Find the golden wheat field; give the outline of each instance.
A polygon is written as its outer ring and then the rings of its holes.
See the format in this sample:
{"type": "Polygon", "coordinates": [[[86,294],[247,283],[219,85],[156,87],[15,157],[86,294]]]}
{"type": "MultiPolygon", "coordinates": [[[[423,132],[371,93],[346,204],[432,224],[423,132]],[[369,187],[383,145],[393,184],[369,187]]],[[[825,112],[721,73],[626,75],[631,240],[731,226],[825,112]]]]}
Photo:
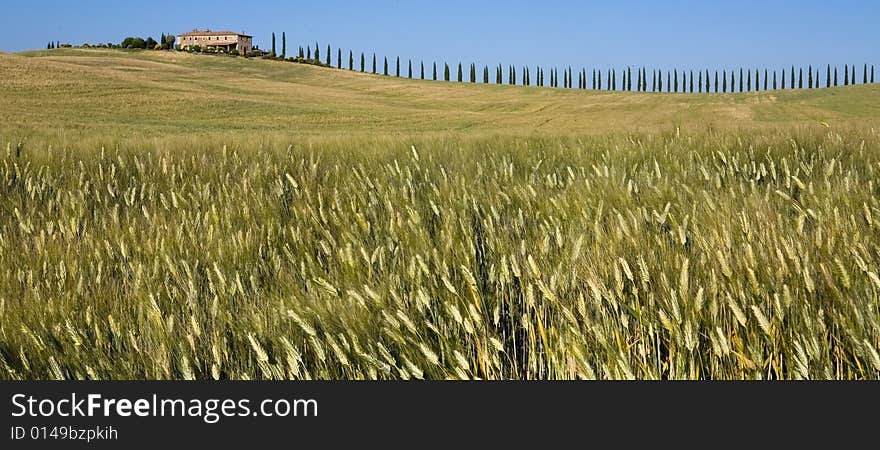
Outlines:
{"type": "Polygon", "coordinates": [[[270,61],[71,50],[0,56],[2,113],[0,160],[0,379],[880,379],[880,111],[876,84],[824,90],[715,95],[624,94],[399,80],[270,61]],[[208,88],[187,78],[225,72],[235,75],[208,88]]]}

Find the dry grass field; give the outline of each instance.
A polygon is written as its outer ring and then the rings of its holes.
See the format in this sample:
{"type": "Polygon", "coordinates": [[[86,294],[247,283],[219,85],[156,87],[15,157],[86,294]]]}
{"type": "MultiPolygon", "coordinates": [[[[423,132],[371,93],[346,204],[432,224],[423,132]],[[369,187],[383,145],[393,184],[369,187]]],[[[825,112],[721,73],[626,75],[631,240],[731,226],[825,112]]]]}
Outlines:
{"type": "Polygon", "coordinates": [[[880,85],[813,90],[710,95],[618,93],[405,80],[287,63],[171,53],[71,49],[0,56],[0,379],[788,379],[880,379],[880,85]]]}

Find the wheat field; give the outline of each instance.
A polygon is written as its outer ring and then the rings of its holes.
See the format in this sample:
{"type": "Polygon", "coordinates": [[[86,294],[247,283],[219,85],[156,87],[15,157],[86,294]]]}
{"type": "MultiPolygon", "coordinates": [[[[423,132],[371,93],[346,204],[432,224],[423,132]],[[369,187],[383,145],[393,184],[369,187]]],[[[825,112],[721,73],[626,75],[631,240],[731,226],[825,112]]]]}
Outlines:
{"type": "MultiPolygon", "coordinates": [[[[53,106],[7,91],[1,95],[18,109],[5,114],[38,119],[3,125],[0,170],[0,379],[880,379],[880,138],[876,108],[842,112],[838,117],[733,127],[671,126],[661,116],[651,129],[630,132],[625,123],[607,132],[507,132],[530,114],[499,114],[497,129],[485,124],[470,131],[437,133],[426,123],[420,132],[392,133],[395,111],[371,133],[369,121],[346,132],[288,133],[272,130],[230,134],[224,126],[186,132],[166,118],[138,132],[88,109],[94,125],[80,127],[81,115],[63,119],[64,104],[53,106]]],[[[38,59],[4,55],[6,69],[37,64],[38,59]]],[[[83,64],[48,61],[46,67],[72,69],[83,64]]],[[[712,103],[720,100],[706,96],[674,101],[712,103]]],[[[44,96],[56,91],[52,81],[38,89],[44,96]]],[[[572,93],[550,93],[562,105],[572,93]]],[[[836,89],[845,98],[853,89],[836,89]]]]}

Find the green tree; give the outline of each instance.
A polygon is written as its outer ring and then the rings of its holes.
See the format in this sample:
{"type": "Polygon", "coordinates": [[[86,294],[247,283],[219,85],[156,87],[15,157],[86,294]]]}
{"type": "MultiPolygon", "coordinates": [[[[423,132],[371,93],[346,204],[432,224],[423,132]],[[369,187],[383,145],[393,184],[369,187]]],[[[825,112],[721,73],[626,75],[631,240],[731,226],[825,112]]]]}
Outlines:
{"type": "Polygon", "coordinates": [[[365,56],[363,52],[362,52],[360,56],[360,70],[362,73],[365,72],[365,56]]]}
{"type": "Polygon", "coordinates": [[[408,60],[408,66],[407,77],[410,79],[414,78],[413,77],[412,64],[411,60],[408,60]]]}
{"type": "Polygon", "coordinates": [[[786,72],[783,68],[782,72],[781,85],[781,89],[786,89],[786,72]]]}
{"type": "Polygon", "coordinates": [[[395,75],[396,77],[400,77],[400,60],[399,55],[396,59],[396,64],[395,75]]]}
{"type": "Polygon", "coordinates": [[[284,32],[282,32],[282,48],[281,57],[282,59],[285,58],[286,54],[286,33],[284,32]]]}
{"type": "Polygon", "coordinates": [[[483,83],[485,84],[489,84],[489,71],[488,66],[484,66],[483,77],[483,83]]]}
{"type": "Polygon", "coordinates": [[[433,64],[433,78],[432,76],[433,81],[437,81],[437,65],[435,61],[433,64]]]}
{"type": "Polygon", "coordinates": [[[811,89],[813,88],[813,76],[812,67],[810,64],[808,67],[808,88],[811,89]]]}
{"type": "Polygon", "coordinates": [[[830,64],[828,64],[826,70],[826,88],[830,88],[831,86],[831,71],[830,64]]]}
{"type": "Polygon", "coordinates": [[[834,69],[834,82],[833,84],[836,88],[839,84],[838,79],[838,69],[836,66],[834,69]]]}
{"type": "Polygon", "coordinates": [[[300,59],[304,59],[305,57],[304,50],[302,46],[299,46],[298,51],[298,58],[300,59]]]}
{"type": "Polygon", "coordinates": [[[383,57],[383,75],[386,76],[388,75],[388,64],[387,57],[383,57]]]}
{"type": "Polygon", "coordinates": [[[674,74],[674,85],[673,92],[678,93],[679,89],[679,84],[678,73],[677,69],[675,69],[673,70],[674,74]]]}
{"type": "Polygon", "coordinates": [[[476,67],[474,63],[471,63],[470,70],[470,81],[471,83],[475,83],[476,81],[476,67]]]}
{"type": "Polygon", "coordinates": [[[272,32],[271,37],[271,56],[275,58],[276,52],[276,36],[274,32],[272,32]]]}
{"type": "Polygon", "coordinates": [[[317,42],[316,43],[314,55],[314,59],[316,62],[320,62],[320,57],[319,46],[317,42]]]}
{"type": "Polygon", "coordinates": [[[722,88],[722,92],[725,93],[727,92],[727,75],[726,70],[723,70],[722,88]]]}
{"type": "Polygon", "coordinates": [[[376,55],[377,54],[373,53],[372,58],[372,73],[375,74],[377,73],[376,55]]]}
{"type": "Polygon", "coordinates": [[[311,46],[307,46],[307,55],[306,59],[310,61],[312,60],[311,46]]]}
{"type": "Polygon", "coordinates": [[[448,63],[444,63],[444,81],[450,81],[450,73],[448,65],[448,63]]]}
{"type": "Polygon", "coordinates": [[[748,70],[747,81],[747,91],[751,91],[752,85],[752,83],[751,70],[748,70]]]}
{"type": "Polygon", "coordinates": [[[798,88],[801,89],[803,88],[803,71],[801,67],[799,70],[798,88]]]}
{"type": "Polygon", "coordinates": [[[875,83],[874,72],[874,65],[872,65],[871,68],[871,72],[870,83],[875,83]]]}
{"type": "MultiPolygon", "coordinates": [[[[710,93],[710,87],[711,89],[710,82],[710,74],[708,69],[706,69],[705,72],[705,91],[706,93],[710,93]]],[[[716,73],[716,85],[717,83],[717,71],[716,73]]]]}
{"type": "Polygon", "coordinates": [[[792,65],[790,75],[791,73],[790,83],[790,87],[791,89],[795,89],[796,85],[795,84],[795,79],[796,79],[795,75],[795,71],[794,66],[793,67],[792,65]]]}
{"type": "Polygon", "coordinates": [[[867,84],[868,77],[867,64],[864,64],[863,73],[862,84],[867,84]]]}
{"type": "Polygon", "coordinates": [[[354,64],[353,56],[353,52],[354,51],[350,50],[349,55],[349,63],[348,67],[350,71],[353,70],[353,62],[354,64]]]}
{"type": "Polygon", "coordinates": [[[341,48],[338,48],[337,55],[337,68],[340,69],[342,68],[342,53],[341,48]]]}
{"type": "Polygon", "coordinates": [[[462,82],[463,81],[463,77],[462,66],[460,62],[458,64],[457,76],[457,80],[458,82],[462,82]]]}
{"type": "Polygon", "coordinates": [[[425,75],[424,62],[422,61],[420,61],[420,79],[423,80],[425,79],[425,75]]]}
{"type": "Polygon", "coordinates": [[[773,75],[773,89],[774,91],[777,90],[777,72],[778,71],[774,70],[773,75]]]}
{"type": "Polygon", "coordinates": [[[660,70],[658,70],[658,74],[657,79],[658,77],[657,89],[658,87],[657,91],[662,93],[663,91],[663,82],[662,71],[660,70]]]}
{"type": "Polygon", "coordinates": [[[331,65],[331,48],[329,44],[328,43],[326,54],[326,65],[329,66],[331,65]]]}

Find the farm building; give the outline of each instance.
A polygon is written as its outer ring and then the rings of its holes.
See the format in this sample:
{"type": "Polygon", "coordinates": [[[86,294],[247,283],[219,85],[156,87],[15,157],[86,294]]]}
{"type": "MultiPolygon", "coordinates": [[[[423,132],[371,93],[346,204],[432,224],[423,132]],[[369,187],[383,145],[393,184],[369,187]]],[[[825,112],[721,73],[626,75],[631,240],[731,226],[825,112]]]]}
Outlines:
{"type": "Polygon", "coordinates": [[[221,49],[228,52],[234,50],[244,53],[250,53],[252,50],[252,36],[229,31],[194,30],[189,32],[179,35],[177,44],[183,49],[188,49],[194,46],[198,46],[204,49],[221,49]]]}

